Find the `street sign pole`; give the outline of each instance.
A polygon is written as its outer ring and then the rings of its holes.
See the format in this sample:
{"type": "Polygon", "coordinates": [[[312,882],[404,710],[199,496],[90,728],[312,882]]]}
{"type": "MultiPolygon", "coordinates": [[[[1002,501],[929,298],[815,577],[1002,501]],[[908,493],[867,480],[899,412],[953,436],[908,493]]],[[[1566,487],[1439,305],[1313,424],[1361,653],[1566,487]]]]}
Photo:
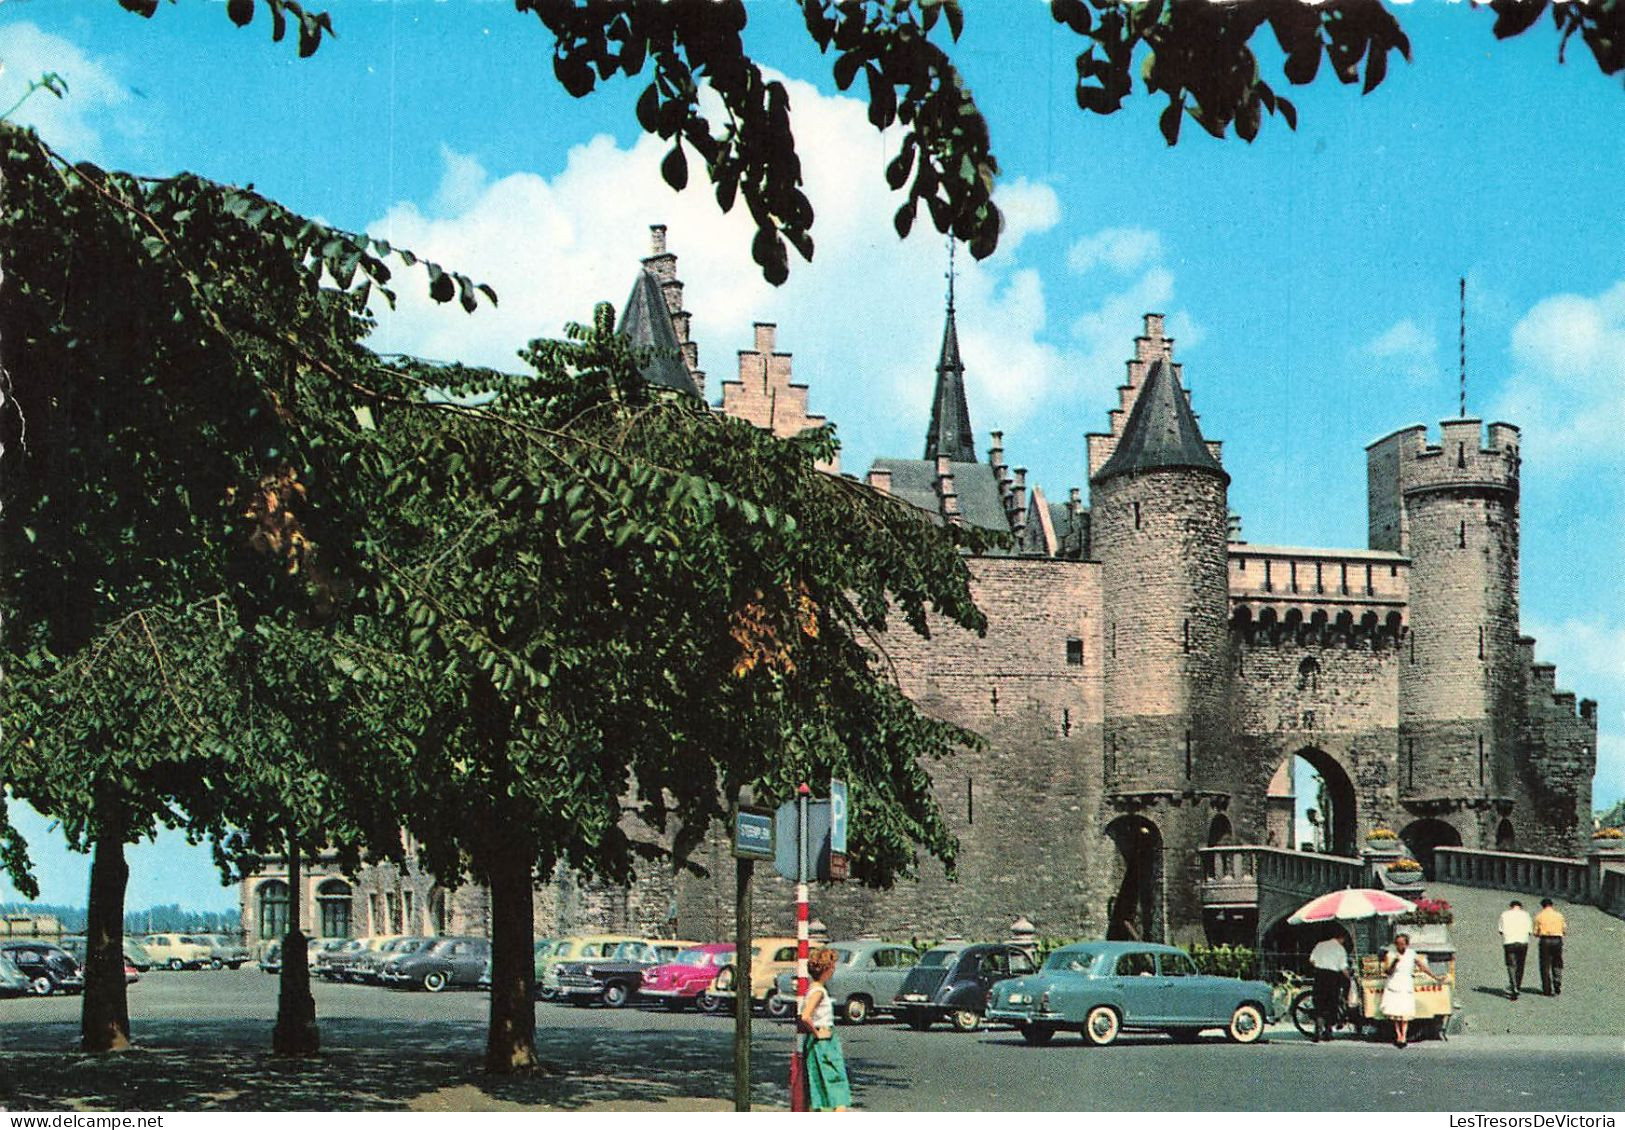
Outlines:
{"type": "MultiPolygon", "coordinates": [[[[800,1018],[808,993],[809,906],[808,901],[808,808],[810,789],[805,782],[798,787],[797,808],[797,846],[796,925],[797,935],[796,1018],[800,1018]]],[[[804,1044],[798,1027],[792,1046],[790,1079],[791,1083],[791,1112],[803,1112],[807,1110],[805,1082],[805,1062],[801,1049],[804,1044]]]]}
{"type": "MultiPolygon", "coordinates": [[[[747,1112],[751,1109],[750,1082],[750,1064],[752,984],[752,883],[754,860],[747,857],[737,859],[736,910],[736,954],[734,1051],[734,1095],[736,1111],[747,1112]]],[[[751,803],[749,787],[742,789],[737,808],[751,803]]]]}

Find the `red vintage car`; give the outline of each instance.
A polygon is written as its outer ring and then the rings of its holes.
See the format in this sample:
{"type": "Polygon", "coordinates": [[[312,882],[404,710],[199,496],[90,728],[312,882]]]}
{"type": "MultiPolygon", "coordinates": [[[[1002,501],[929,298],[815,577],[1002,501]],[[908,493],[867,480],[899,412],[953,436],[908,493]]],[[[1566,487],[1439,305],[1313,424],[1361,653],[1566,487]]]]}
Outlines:
{"type": "Polygon", "coordinates": [[[680,952],[672,962],[652,967],[644,972],[640,993],[646,997],[664,1002],[669,1009],[678,1010],[695,1003],[702,993],[709,988],[722,968],[734,962],[735,945],[726,943],[707,943],[680,952]]]}

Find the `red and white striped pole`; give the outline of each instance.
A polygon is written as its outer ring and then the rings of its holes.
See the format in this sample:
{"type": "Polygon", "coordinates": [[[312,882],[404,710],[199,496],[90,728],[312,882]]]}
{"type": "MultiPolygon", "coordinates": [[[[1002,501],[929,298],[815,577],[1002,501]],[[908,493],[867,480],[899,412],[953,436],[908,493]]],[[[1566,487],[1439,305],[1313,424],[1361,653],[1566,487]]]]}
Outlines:
{"type": "Polygon", "coordinates": [[[797,812],[798,860],[796,894],[797,969],[796,974],[796,1016],[798,1023],[792,1046],[790,1076],[791,1112],[807,1112],[806,1076],[799,1021],[809,989],[808,963],[809,949],[808,850],[808,809],[810,789],[805,782],[798,787],[797,812]]]}

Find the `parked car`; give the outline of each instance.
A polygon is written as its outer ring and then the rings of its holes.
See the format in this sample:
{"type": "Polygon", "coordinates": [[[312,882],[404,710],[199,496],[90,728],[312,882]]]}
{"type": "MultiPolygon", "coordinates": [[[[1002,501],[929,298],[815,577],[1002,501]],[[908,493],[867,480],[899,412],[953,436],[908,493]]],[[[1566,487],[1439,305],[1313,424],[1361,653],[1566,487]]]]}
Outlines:
{"type": "Polygon", "coordinates": [[[376,936],[351,940],[335,950],[321,952],[317,958],[317,973],[329,980],[345,982],[357,982],[361,962],[368,957],[379,954],[389,942],[397,940],[397,936],[376,936]]]}
{"type": "Polygon", "coordinates": [[[381,968],[380,975],[384,983],[398,987],[420,986],[431,992],[438,992],[453,986],[474,986],[490,953],[489,942],[485,939],[466,937],[443,937],[432,939],[428,945],[409,953],[392,956],[381,968]]]}
{"type": "Polygon", "coordinates": [[[557,994],[543,991],[544,981],[550,957],[560,939],[547,937],[536,939],[533,945],[533,974],[537,995],[545,999],[551,999],[557,994]]]}
{"type": "Polygon", "coordinates": [[[682,951],[670,962],[652,967],[644,972],[640,990],[643,995],[663,1001],[668,1008],[678,1010],[696,1002],[711,985],[722,969],[731,964],[735,949],[734,945],[725,943],[707,943],[682,951]]]}
{"type": "MultiPolygon", "coordinates": [[[[153,963],[150,954],[138,943],[127,938],[123,941],[123,955],[125,964],[128,970],[136,972],[145,972],[150,969],[153,963]]],[[[82,967],[86,962],[88,951],[88,940],[83,934],[62,937],[58,942],[82,967]]]]}
{"type": "Polygon", "coordinates": [[[628,940],[620,943],[597,959],[561,963],[557,968],[558,997],[578,1006],[587,1006],[597,1002],[613,1008],[621,1007],[639,996],[644,971],[659,965],[673,961],[679,953],[699,944],[691,941],[649,940],[628,940]]]}
{"type": "Polygon", "coordinates": [[[633,936],[613,934],[573,936],[555,939],[545,953],[538,949],[535,959],[535,976],[538,994],[544,999],[555,999],[559,994],[559,971],[564,964],[601,958],[612,952],[620,943],[643,940],[633,936]]]}
{"type": "Polygon", "coordinates": [[[33,993],[32,979],[21,971],[4,952],[0,952],[0,997],[11,997],[29,995],[33,993]]]}
{"type": "Polygon", "coordinates": [[[385,940],[376,951],[362,952],[350,966],[349,977],[353,982],[376,985],[382,983],[381,970],[386,963],[396,957],[405,957],[428,945],[434,938],[422,936],[405,936],[385,940]]]}
{"type": "Polygon", "coordinates": [[[55,944],[36,940],[0,942],[0,950],[19,971],[29,979],[30,991],[35,995],[50,995],[57,992],[77,993],[83,990],[83,979],[81,967],[68,952],[55,944]]]}
{"type": "MultiPolygon", "coordinates": [[[[789,972],[792,976],[791,1007],[793,1011],[793,976],[797,966],[798,944],[796,938],[768,937],[754,940],[751,949],[751,995],[754,1006],[763,1008],[776,1015],[784,1010],[774,1002],[778,997],[778,982],[780,975],[789,972]]],[[[733,999],[735,991],[735,963],[730,963],[700,997],[698,1004],[705,1011],[719,1011],[733,999]]]]}
{"type": "Polygon", "coordinates": [[[258,962],[260,969],[267,974],[279,974],[281,967],[281,941],[271,941],[265,945],[258,962]]]}
{"type": "Polygon", "coordinates": [[[1000,981],[990,996],[987,1016],[1014,1024],[1029,1044],[1046,1044],[1059,1029],[1077,1030],[1086,1042],[1098,1046],[1111,1044],[1123,1030],[1163,1031],[1179,1041],[1193,1041],[1204,1029],[1223,1028],[1230,1041],[1253,1044],[1261,1037],[1276,1005],[1269,984],[1200,973],[1188,953],[1173,947],[1137,942],[1086,942],[1055,950],[1037,974],[1000,981]]]}
{"type": "MultiPolygon", "coordinates": [[[[282,966],[282,944],[280,939],[267,944],[258,963],[262,971],[271,974],[280,974],[282,966]]],[[[346,939],[337,940],[306,937],[307,957],[307,968],[314,972],[321,952],[330,948],[335,948],[344,944],[346,939]]]]}
{"type": "Polygon", "coordinates": [[[242,943],[229,935],[213,934],[197,936],[209,947],[209,953],[206,963],[213,969],[229,968],[238,969],[252,959],[251,951],[242,943]]]}
{"type": "MultiPolygon", "coordinates": [[[[877,1013],[891,1013],[897,1008],[895,998],[900,993],[909,972],[919,962],[919,955],[911,946],[875,940],[833,942],[830,947],[837,953],[839,961],[827,987],[837,1016],[852,1023],[862,1023],[877,1013]]],[[[793,967],[778,976],[775,996],[768,1001],[768,1014],[781,1018],[790,1016],[794,1011],[796,973],[793,967]]]]}
{"type": "Polygon", "coordinates": [[[997,980],[1033,973],[1034,961],[1025,949],[1011,944],[948,943],[928,950],[908,973],[893,1003],[898,1015],[916,1030],[926,1030],[935,1021],[949,1019],[959,1031],[974,1031],[981,1026],[988,991],[997,980]]]}
{"type": "Polygon", "coordinates": [[[141,945],[150,955],[155,964],[175,970],[200,968],[212,958],[212,946],[197,936],[169,933],[147,934],[141,941],[141,945]]]}

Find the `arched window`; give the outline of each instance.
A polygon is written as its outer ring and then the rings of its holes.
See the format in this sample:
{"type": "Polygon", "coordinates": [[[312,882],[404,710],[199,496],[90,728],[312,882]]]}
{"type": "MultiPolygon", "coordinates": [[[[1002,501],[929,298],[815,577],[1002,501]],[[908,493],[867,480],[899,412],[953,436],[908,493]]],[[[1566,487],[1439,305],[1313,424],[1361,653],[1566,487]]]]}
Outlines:
{"type": "Polygon", "coordinates": [[[352,894],[349,884],[339,879],[330,879],[321,883],[316,894],[320,936],[324,938],[347,938],[352,936],[352,894]]]}
{"type": "Polygon", "coordinates": [[[260,883],[256,890],[257,908],[258,936],[261,940],[280,939],[287,933],[289,922],[289,889],[284,882],[272,879],[260,883]]]}

